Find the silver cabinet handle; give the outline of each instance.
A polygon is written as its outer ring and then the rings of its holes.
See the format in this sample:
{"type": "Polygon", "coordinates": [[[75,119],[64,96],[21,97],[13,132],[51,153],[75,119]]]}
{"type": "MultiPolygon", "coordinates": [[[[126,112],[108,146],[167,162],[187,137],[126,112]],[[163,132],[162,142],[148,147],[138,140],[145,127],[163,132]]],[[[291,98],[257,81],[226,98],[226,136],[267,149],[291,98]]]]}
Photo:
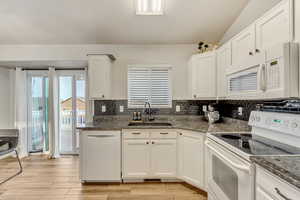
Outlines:
{"type": "Polygon", "coordinates": [[[278,188],[275,188],[276,193],[284,199],[287,200],[293,200],[287,197],[283,194],[281,192],[278,188]]]}
{"type": "Polygon", "coordinates": [[[168,135],[168,133],[162,132],[162,133],[159,134],[163,135],[168,135]]]}

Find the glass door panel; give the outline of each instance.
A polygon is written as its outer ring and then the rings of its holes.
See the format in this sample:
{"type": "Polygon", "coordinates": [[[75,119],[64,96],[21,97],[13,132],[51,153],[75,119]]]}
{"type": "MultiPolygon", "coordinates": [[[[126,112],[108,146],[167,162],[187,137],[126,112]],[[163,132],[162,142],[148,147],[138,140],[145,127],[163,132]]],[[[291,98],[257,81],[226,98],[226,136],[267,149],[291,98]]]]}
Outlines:
{"type": "Polygon", "coordinates": [[[85,72],[66,72],[60,74],[59,79],[59,102],[60,124],[60,154],[75,154],[79,153],[79,132],[76,127],[85,125],[85,72]]]}
{"type": "Polygon", "coordinates": [[[73,90],[73,77],[71,76],[60,76],[59,79],[59,102],[60,124],[59,128],[60,138],[60,153],[72,153],[73,151],[73,109],[74,111],[73,104],[73,100],[72,96],[73,90]]]}
{"type": "Polygon", "coordinates": [[[28,150],[30,153],[48,151],[49,149],[48,125],[48,77],[41,75],[35,75],[29,74],[28,78],[29,88],[28,86],[29,91],[28,96],[28,111],[29,115],[28,122],[28,150]]]}

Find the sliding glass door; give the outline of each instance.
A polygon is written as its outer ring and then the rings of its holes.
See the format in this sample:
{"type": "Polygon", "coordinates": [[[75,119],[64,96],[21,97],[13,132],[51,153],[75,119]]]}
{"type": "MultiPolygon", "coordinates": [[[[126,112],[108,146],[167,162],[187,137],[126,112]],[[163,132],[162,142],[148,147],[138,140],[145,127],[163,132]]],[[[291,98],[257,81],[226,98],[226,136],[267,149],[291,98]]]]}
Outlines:
{"type": "Polygon", "coordinates": [[[85,75],[84,71],[61,71],[59,74],[59,146],[60,154],[77,154],[79,151],[79,132],[76,128],[77,126],[81,126],[85,124],[85,75]]]}
{"type": "Polygon", "coordinates": [[[48,121],[48,95],[49,93],[48,77],[47,73],[43,72],[28,72],[27,80],[28,86],[28,145],[28,152],[31,153],[40,152],[44,152],[49,150],[49,144],[48,121]]]}

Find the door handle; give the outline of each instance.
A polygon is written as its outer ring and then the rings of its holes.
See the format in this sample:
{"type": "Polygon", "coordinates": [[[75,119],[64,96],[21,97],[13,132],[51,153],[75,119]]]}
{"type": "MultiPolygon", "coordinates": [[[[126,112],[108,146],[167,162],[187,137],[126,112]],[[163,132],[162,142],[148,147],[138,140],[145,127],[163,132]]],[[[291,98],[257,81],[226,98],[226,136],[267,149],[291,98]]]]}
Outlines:
{"type": "Polygon", "coordinates": [[[245,172],[249,174],[251,173],[250,169],[248,167],[242,166],[238,164],[235,163],[226,157],[221,154],[223,153],[221,153],[214,147],[209,143],[211,142],[206,141],[205,143],[211,150],[215,152],[218,156],[219,157],[226,161],[228,163],[233,167],[240,170],[245,172]]]}

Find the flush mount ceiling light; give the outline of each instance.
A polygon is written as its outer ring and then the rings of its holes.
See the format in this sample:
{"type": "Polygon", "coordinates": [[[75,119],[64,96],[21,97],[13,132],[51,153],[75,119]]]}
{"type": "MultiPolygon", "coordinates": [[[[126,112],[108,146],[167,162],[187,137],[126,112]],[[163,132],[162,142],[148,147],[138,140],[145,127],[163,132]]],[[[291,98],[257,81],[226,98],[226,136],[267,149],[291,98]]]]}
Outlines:
{"type": "Polygon", "coordinates": [[[165,0],[136,0],[136,15],[162,15],[164,14],[163,9],[163,1],[165,0]]]}

